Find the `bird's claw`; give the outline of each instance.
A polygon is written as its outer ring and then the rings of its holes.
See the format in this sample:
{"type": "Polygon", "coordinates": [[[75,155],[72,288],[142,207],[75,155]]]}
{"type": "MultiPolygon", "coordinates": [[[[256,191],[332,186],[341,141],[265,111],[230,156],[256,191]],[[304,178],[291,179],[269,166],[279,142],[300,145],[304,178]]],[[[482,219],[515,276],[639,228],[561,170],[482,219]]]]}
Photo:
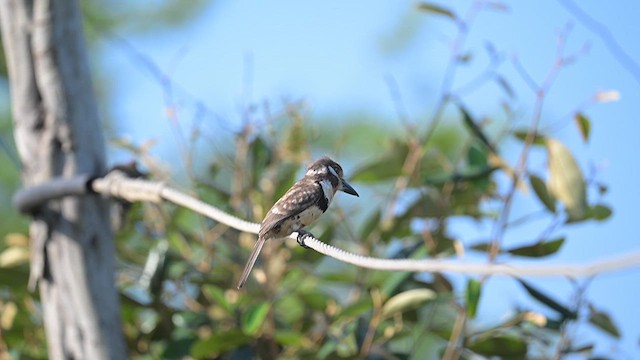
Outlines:
{"type": "Polygon", "coordinates": [[[306,249],[311,249],[310,247],[305,244],[305,238],[308,237],[313,237],[313,235],[306,231],[302,230],[298,230],[297,243],[301,246],[306,249]]]}

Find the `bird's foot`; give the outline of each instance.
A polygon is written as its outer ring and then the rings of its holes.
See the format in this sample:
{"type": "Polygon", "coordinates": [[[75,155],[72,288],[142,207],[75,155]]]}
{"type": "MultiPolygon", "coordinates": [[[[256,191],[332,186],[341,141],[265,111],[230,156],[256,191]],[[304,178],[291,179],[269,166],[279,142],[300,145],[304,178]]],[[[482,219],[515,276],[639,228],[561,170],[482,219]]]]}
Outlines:
{"type": "Polygon", "coordinates": [[[311,249],[310,247],[305,244],[305,238],[308,237],[312,237],[314,236],[310,233],[304,230],[301,229],[297,231],[298,235],[297,237],[297,241],[299,245],[306,249],[311,249]]]}

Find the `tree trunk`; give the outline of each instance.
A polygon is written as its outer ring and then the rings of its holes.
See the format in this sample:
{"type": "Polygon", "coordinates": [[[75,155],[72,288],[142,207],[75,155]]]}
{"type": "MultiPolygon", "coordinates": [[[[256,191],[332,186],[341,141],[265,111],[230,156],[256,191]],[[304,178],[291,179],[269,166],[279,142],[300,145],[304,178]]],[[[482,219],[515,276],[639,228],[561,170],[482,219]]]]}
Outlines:
{"type": "MultiPolygon", "coordinates": [[[[15,140],[21,159],[24,186],[37,184],[57,176],[70,176],[83,173],[100,175],[105,172],[104,144],[90,78],[84,42],[80,9],[77,0],[0,0],[0,20],[10,81],[15,140]]],[[[114,283],[114,244],[109,222],[107,203],[96,195],[82,198],[67,198],[44,205],[34,218],[30,227],[31,241],[31,271],[29,285],[32,289],[39,285],[50,359],[121,359],[127,356],[122,336],[118,297],[114,283]]]]}

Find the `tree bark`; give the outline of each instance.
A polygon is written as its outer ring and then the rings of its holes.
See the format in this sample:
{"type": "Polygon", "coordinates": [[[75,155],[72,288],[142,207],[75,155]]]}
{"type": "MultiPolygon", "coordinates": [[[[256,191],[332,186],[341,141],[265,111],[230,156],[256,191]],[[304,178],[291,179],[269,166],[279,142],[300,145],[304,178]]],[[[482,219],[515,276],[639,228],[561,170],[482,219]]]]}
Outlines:
{"type": "MultiPolygon", "coordinates": [[[[0,5],[0,20],[9,74],[15,139],[22,165],[23,182],[25,186],[37,184],[57,176],[68,176],[83,173],[99,175],[105,173],[105,155],[104,144],[90,78],[82,28],[81,14],[77,0],[1,0],[0,5]]],[[[126,354],[121,327],[118,297],[114,282],[114,247],[106,201],[94,195],[82,198],[67,198],[44,205],[34,218],[30,226],[31,244],[31,271],[29,285],[32,289],[38,284],[42,303],[50,359],[124,359],[126,354]]]]}

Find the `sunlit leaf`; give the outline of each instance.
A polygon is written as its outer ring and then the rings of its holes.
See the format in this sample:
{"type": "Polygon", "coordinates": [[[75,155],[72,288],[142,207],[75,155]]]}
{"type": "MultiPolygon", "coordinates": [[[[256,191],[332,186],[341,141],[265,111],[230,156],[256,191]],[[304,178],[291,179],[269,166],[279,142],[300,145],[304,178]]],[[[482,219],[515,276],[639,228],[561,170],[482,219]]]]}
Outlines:
{"type": "Polygon", "coordinates": [[[614,323],[609,315],[606,313],[598,310],[590,304],[589,306],[590,312],[589,318],[589,322],[601,330],[616,338],[622,337],[618,328],[614,323]]]}
{"type": "Polygon", "coordinates": [[[477,280],[472,278],[467,281],[466,297],[467,309],[467,313],[470,318],[474,318],[477,312],[478,304],[480,299],[481,291],[481,283],[477,280]]]}
{"type": "Polygon", "coordinates": [[[554,310],[562,315],[564,319],[577,319],[577,312],[570,309],[556,301],[542,292],[538,290],[522,280],[518,280],[525,289],[532,297],[548,307],[554,310]]]}
{"type": "Polygon", "coordinates": [[[25,247],[15,246],[11,246],[6,249],[0,253],[0,268],[12,267],[27,263],[29,259],[29,250],[25,247]]]}
{"type": "Polygon", "coordinates": [[[606,91],[601,91],[597,92],[595,96],[595,100],[599,102],[610,102],[617,101],[620,99],[620,95],[619,91],[615,90],[610,90],[606,91]]]}
{"type": "Polygon", "coordinates": [[[564,237],[562,237],[549,241],[539,242],[535,244],[516,248],[508,250],[508,252],[514,255],[529,257],[542,257],[550,255],[556,252],[560,249],[563,244],[565,239],[564,237]]]}
{"type": "Polygon", "coordinates": [[[543,180],[539,177],[535,175],[531,174],[529,177],[530,183],[534,191],[538,198],[543,204],[550,212],[555,213],[556,209],[556,201],[554,197],[549,193],[547,186],[543,180]]]}
{"type": "Polygon", "coordinates": [[[268,303],[261,303],[256,305],[249,308],[242,318],[242,328],[245,333],[251,335],[255,335],[258,331],[262,325],[269,311],[270,307],[268,303]]]}
{"type": "Polygon", "coordinates": [[[10,330],[13,326],[14,320],[18,311],[17,305],[13,302],[7,302],[0,307],[0,328],[4,330],[10,330]]]}
{"type": "Polygon", "coordinates": [[[148,254],[143,271],[139,279],[139,285],[155,296],[161,293],[163,283],[166,277],[170,262],[167,256],[167,254],[169,247],[169,241],[166,239],[160,239],[148,254]]]}
{"type": "Polygon", "coordinates": [[[588,211],[588,217],[595,220],[599,221],[603,221],[607,219],[612,215],[613,211],[608,206],[600,204],[588,208],[587,213],[588,211]]]}
{"type": "Polygon", "coordinates": [[[20,233],[8,233],[4,238],[4,240],[7,246],[16,246],[23,247],[27,248],[29,245],[29,237],[24,234],[20,233]]]}
{"type": "Polygon", "coordinates": [[[559,141],[552,139],[548,139],[547,143],[549,172],[548,187],[550,191],[564,206],[569,216],[569,220],[579,220],[584,218],[587,209],[586,190],[584,179],[581,171],[577,163],[567,148],[559,141]]]}
{"type": "Polygon", "coordinates": [[[527,353],[528,348],[526,340],[523,338],[507,334],[494,334],[490,336],[482,337],[474,341],[471,341],[467,347],[472,351],[478,354],[486,356],[513,357],[523,358],[527,353]]]}
{"type": "Polygon", "coordinates": [[[388,317],[396,313],[413,309],[428,301],[436,298],[437,296],[434,291],[427,289],[413,289],[398,294],[390,298],[382,307],[382,313],[383,317],[388,317]]]}
{"type": "Polygon", "coordinates": [[[579,131],[584,142],[588,142],[590,134],[591,127],[591,123],[589,119],[582,113],[577,113],[573,116],[579,131]]]}
{"type": "Polygon", "coordinates": [[[456,19],[456,15],[450,10],[439,5],[434,4],[432,3],[422,2],[417,5],[417,7],[419,10],[427,12],[448,17],[454,20],[456,19]]]}

